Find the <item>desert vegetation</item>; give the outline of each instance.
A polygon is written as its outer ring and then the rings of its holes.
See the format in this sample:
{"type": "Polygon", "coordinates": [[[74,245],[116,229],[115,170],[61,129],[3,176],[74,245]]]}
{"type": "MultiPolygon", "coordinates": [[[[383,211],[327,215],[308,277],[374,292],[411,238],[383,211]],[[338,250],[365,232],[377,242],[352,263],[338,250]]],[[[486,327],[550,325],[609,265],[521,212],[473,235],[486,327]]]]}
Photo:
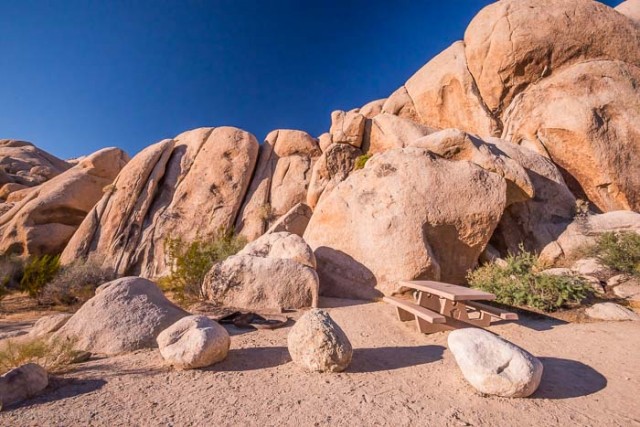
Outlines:
{"type": "Polygon", "coordinates": [[[0,375],[12,369],[28,363],[37,363],[51,373],[57,373],[66,370],[68,366],[78,359],[79,353],[74,347],[75,341],[68,339],[63,339],[44,337],[39,337],[35,338],[9,339],[4,341],[0,347],[0,375]]]}
{"type": "Polygon", "coordinates": [[[93,259],[90,258],[86,260],[78,260],[71,264],[61,267],[57,273],[46,283],[40,295],[40,300],[44,303],[70,306],[83,303],[93,296],[96,288],[100,285],[116,278],[116,275],[113,269],[103,267],[93,259]]]}
{"type": "Polygon", "coordinates": [[[167,263],[170,267],[170,274],[159,279],[158,283],[163,290],[172,292],[175,298],[181,302],[202,298],[202,284],[206,275],[215,262],[221,261],[238,252],[245,246],[247,240],[235,234],[233,230],[220,229],[216,234],[209,238],[202,238],[187,242],[178,237],[170,237],[166,239],[164,244],[167,263]]]}
{"type": "Polygon", "coordinates": [[[492,293],[496,295],[496,302],[508,305],[529,307],[544,311],[554,311],[560,308],[578,304],[591,294],[592,290],[582,278],[574,276],[555,275],[543,274],[544,267],[535,254],[523,250],[518,254],[511,254],[502,262],[493,262],[480,267],[468,275],[469,284],[473,287],[492,293]]]}
{"type": "Polygon", "coordinates": [[[368,153],[356,157],[354,165],[354,169],[357,170],[363,169],[368,161],[372,156],[372,154],[368,153]]]}
{"type": "Polygon", "coordinates": [[[20,289],[28,293],[31,298],[38,298],[41,296],[45,286],[52,281],[60,269],[60,256],[44,255],[30,258],[25,264],[20,282],[20,289]]]}
{"type": "Polygon", "coordinates": [[[616,233],[610,232],[600,235],[594,245],[586,249],[585,254],[596,257],[602,264],[617,272],[631,275],[640,276],[640,234],[632,232],[622,232],[616,233]]]}

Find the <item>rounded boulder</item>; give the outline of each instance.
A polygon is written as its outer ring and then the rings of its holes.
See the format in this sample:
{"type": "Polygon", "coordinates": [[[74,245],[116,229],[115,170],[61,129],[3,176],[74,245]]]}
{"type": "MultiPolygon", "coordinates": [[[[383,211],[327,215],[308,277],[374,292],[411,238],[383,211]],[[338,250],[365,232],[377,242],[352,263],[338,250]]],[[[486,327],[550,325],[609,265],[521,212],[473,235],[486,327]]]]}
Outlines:
{"type": "Polygon", "coordinates": [[[205,316],[193,315],[181,319],[159,334],[157,341],[161,354],[165,360],[178,369],[193,369],[206,367],[226,359],[230,345],[230,337],[225,328],[205,316]]]}
{"type": "Polygon", "coordinates": [[[303,315],[297,322],[288,335],[288,350],[294,362],[306,370],[313,372],[340,372],[346,369],[351,362],[353,350],[349,339],[340,327],[329,315],[325,310],[313,309],[303,315]]]}
{"type": "Polygon", "coordinates": [[[505,397],[527,397],[534,393],[538,387],[542,378],[543,366],[539,360],[524,350],[509,342],[485,330],[468,328],[455,330],[450,333],[448,339],[448,346],[465,378],[475,389],[484,394],[505,397]]]}

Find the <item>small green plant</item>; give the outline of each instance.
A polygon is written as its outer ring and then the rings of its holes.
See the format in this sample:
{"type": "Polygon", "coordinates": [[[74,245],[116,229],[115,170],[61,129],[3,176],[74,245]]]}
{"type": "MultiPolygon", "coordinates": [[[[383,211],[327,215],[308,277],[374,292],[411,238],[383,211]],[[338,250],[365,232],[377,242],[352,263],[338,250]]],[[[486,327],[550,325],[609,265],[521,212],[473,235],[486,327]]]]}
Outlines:
{"type": "Polygon", "coordinates": [[[496,295],[496,301],[503,304],[515,306],[526,306],[545,311],[553,311],[571,304],[577,304],[591,294],[592,290],[584,280],[578,277],[570,276],[559,276],[543,274],[539,271],[542,267],[535,255],[525,251],[521,248],[521,252],[516,255],[508,255],[505,264],[489,263],[469,273],[468,280],[471,286],[496,295]]]}
{"type": "Polygon", "coordinates": [[[169,275],[158,280],[160,287],[167,291],[172,291],[177,299],[181,301],[202,297],[202,286],[205,276],[214,264],[240,251],[246,245],[246,240],[242,237],[236,236],[233,231],[221,230],[208,240],[198,239],[191,242],[186,242],[179,238],[169,238],[165,240],[164,245],[167,262],[171,269],[169,275]]]}
{"type": "Polygon", "coordinates": [[[31,258],[25,265],[24,270],[20,284],[20,289],[27,292],[31,298],[38,298],[47,283],[49,283],[56,275],[60,268],[59,255],[54,256],[48,255],[39,256],[31,258]]]}
{"type": "Polygon", "coordinates": [[[51,281],[46,284],[42,293],[41,298],[43,302],[54,304],[69,305],[80,304],[85,302],[93,296],[97,287],[116,278],[114,270],[110,268],[105,268],[98,262],[91,258],[84,260],[79,260],[69,265],[63,266],[51,281]]]}
{"type": "Polygon", "coordinates": [[[11,339],[4,341],[0,347],[0,375],[12,369],[28,363],[36,363],[40,365],[48,371],[52,373],[64,371],[67,366],[73,363],[77,359],[79,352],[73,349],[77,340],[70,339],[39,337],[41,338],[21,339],[11,339]]]}
{"type": "Polygon", "coordinates": [[[372,154],[368,153],[356,157],[358,158],[355,159],[354,168],[355,170],[359,170],[364,168],[367,162],[372,156],[372,154]]]}
{"type": "Polygon", "coordinates": [[[640,276],[640,234],[633,232],[622,232],[616,233],[610,232],[602,234],[598,237],[595,245],[587,250],[588,254],[597,258],[605,265],[612,269],[622,273],[633,275],[640,276]]]}

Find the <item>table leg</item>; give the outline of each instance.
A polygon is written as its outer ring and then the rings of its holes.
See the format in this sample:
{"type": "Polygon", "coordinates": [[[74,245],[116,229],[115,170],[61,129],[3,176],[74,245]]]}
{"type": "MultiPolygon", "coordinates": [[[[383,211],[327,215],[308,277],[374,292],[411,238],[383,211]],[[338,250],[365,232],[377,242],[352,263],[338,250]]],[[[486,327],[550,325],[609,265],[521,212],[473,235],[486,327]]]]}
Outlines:
{"type": "Polygon", "coordinates": [[[399,307],[396,307],[397,314],[398,318],[401,322],[404,322],[414,320],[415,316],[411,313],[399,307]]]}

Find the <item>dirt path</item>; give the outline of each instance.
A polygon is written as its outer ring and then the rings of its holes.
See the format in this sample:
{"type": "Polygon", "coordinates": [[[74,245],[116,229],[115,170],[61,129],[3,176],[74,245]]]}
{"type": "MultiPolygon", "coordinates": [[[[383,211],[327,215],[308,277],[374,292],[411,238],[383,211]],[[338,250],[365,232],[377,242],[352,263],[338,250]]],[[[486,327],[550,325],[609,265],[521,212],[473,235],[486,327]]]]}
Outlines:
{"type": "MultiPolygon", "coordinates": [[[[331,308],[331,314],[347,333],[356,349],[350,370],[340,374],[310,374],[302,372],[290,361],[286,346],[287,329],[244,333],[232,327],[232,350],[225,361],[207,370],[178,372],[162,366],[162,359],[157,351],[150,350],[85,363],[72,373],[56,379],[44,395],[0,414],[0,426],[91,425],[119,426],[188,425],[230,426],[235,425],[351,425],[417,425],[452,426],[481,425],[504,426],[627,426],[640,425],[640,322],[567,324],[558,321],[525,319],[521,324],[503,324],[490,329],[541,358],[546,368],[540,390],[530,399],[508,399],[479,396],[465,383],[446,344],[446,334],[420,335],[409,325],[398,323],[392,308],[382,303],[370,303],[331,308]]],[[[333,300],[329,303],[349,304],[333,300]]]]}

